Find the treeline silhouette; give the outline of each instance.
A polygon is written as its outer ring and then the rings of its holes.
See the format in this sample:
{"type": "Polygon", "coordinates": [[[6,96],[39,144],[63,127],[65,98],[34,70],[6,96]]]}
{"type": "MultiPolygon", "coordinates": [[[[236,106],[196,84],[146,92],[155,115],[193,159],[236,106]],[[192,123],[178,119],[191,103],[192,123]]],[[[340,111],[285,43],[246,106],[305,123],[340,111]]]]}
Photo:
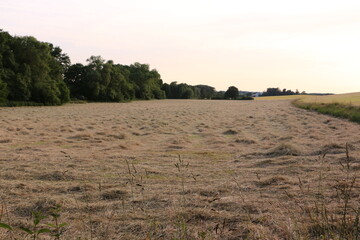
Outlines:
{"type": "Polygon", "coordinates": [[[165,83],[163,84],[162,89],[165,93],[168,99],[174,99],[210,99],[216,96],[217,92],[216,92],[214,87],[209,86],[205,85],[196,85],[194,86],[183,83],[177,84],[177,82],[173,82],[169,84],[165,83]]]}
{"type": "MultiPolygon", "coordinates": [[[[280,90],[280,88],[267,88],[267,90],[262,93],[262,96],[273,96],[290,95],[298,95],[300,94],[299,90],[294,91],[286,89],[280,90]]],[[[307,94],[304,91],[300,93],[303,94],[307,94]]]]}
{"type": "Polygon", "coordinates": [[[106,61],[100,56],[92,56],[88,59],[86,66],[80,63],[72,64],[69,57],[61,48],[46,42],[41,42],[31,36],[12,36],[7,32],[0,29],[0,104],[9,106],[24,105],[60,105],[71,100],[101,101],[112,102],[130,101],[136,99],[162,99],[166,98],[175,99],[242,99],[235,93],[238,89],[232,86],[225,92],[217,92],[214,87],[203,85],[192,86],[184,83],[173,82],[169,84],[163,82],[159,73],[156,69],[150,69],[148,64],[135,63],[130,65],[117,64],[110,60],[106,61]]]}

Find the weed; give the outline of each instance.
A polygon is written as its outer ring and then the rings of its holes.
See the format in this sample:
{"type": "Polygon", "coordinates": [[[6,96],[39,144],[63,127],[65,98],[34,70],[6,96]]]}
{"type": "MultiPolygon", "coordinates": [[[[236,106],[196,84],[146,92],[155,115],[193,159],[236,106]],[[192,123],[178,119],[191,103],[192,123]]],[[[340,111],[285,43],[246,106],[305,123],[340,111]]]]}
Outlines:
{"type": "Polygon", "coordinates": [[[19,229],[26,233],[34,240],[38,239],[38,237],[40,234],[47,233],[51,233],[51,230],[48,228],[42,228],[40,224],[42,224],[42,220],[43,220],[47,217],[40,212],[33,211],[32,214],[32,225],[31,229],[29,228],[24,227],[20,227],[19,229]]]}
{"type": "Polygon", "coordinates": [[[50,212],[50,216],[52,217],[53,223],[47,225],[52,228],[52,233],[56,240],[59,240],[61,236],[62,236],[65,229],[64,229],[67,224],[68,223],[60,223],[59,221],[61,210],[61,205],[55,205],[50,212]]]}
{"type": "MultiPolygon", "coordinates": [[[[145,206],[144,208],[145,200],[144,192],[145,190],[145,183],[143,179],[143,175],[137,170],[133,162],[130,163],[128,160],[126,160],[128,175],[126,184],[130,184],[132,202],[134,203],[135,202],[135,198],[134,193],[136,189],[137,188],[141,195],[142,199],[142,206],[141,208],[144,212],[145,210],[145,206]]],[[[145,175],[147,175],[147,173],[145,170],[145,175]]]]}
{"type": "Polygon", "coordinates": [[[188,227],[186,222],[184,218],[183,217],[179,217],[175,223],[175,225],[177,232],[177,237],[176,237],[172,240],[186,240],[190,239],[188,227]]]}
{"type": "MultiPolygon", "coordinates": [[[[177,168],[181,182],[182,192],[183,198],[186,198],[185,197],[185,175],[187,170],[189,166],[189,163],[185,163],[181,157],[182,156],[178,155],[178,161],[179,162],[175,163],[175,167],[177,168]]],[[[182,199],[184,200],[186,199],[182,199]]]]}
{"type": "MultiPolygon", "coordinates": [[[[60,240],[61,236],[63,235],[64,229],[67,223],[60,223],[59,221],[61,209],[61,205],[56,205],[51,209],[50,214],[52,218],[52,223],[45,224],[44,221],[47,217],[42,213],[38,211],[32,211],[31,216],[31,220],[30,227],[20,226],[22,227],[14,227],[9,224],[4,223],[0,222],[0,227],[1,228],[6,230],[10,232],[10,239],[17,239],[13,232],[17,230],[26,235],[30,238],[34,240],[39,239],[39,235],[43,235],[43,234],[47,233],[54,237],[55,240],[60,240]]],[[[0,216],[0,220],[1,222],[2,216],[2,210],[0,216]]]]}
{"type": "MultiPolygon", "coordinates": [[[[360,227],[359,223],[360,207],[353,203],[354,188],[357,179],[351,168],[351,158],[349,152],[349,147],[346,143],[346,159],[340,162],[340,170],[342,174],[334,179],[335,184],[328,189],[324,184],[326,170],[325,161],[326,153],[319,157],[320,165],[314,201],[309,203],[302,209],[310,220],[311,224],[307,229],[307,233],[303,233],[313,239],[359,239],[360,235],[360,227]],[[329,193],[336,192],[336,196],[340,205],[336,210],[330,205],[333,200],[329,193]]],[[[303,183],[299,177],[299,187],[302,194],[310,194],[310,190],[305,191],[303,183]]]]}

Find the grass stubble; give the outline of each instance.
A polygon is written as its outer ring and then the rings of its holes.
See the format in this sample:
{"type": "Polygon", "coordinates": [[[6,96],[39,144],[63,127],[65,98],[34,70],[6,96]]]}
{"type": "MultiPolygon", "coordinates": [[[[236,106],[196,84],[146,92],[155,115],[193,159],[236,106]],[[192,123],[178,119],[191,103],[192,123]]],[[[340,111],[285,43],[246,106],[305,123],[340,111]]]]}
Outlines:
{"type": "Polygon", "coordinates": [[[299,109],[291,105],[289,101],[263,101],[259,102],[167,100],[118,104],[102,104],[98,103],[55,107],[0,108],[0,197],[0,222],[12,228],[0,227],[0,239],[92,239],[359,239],[359,183],[357,177],[360,170],[360,125],[347,121],[299,109]]]}

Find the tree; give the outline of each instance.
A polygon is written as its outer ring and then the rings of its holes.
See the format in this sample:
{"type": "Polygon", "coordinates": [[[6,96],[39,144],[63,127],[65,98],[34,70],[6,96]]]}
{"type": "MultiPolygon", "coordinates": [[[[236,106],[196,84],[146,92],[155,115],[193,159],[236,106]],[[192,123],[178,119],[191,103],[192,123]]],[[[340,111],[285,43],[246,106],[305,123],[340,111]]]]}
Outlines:
{"type": "Polygon", "coordinates": [[[227,90],[224,95],[225,99],[233,99],[233,100],[237,99],[239,95],[239,91],[238,88],[237,88],[234,86],[230,86],[227,90]]]}
{"type": "Polygon", "coordinates": [[[49,105],[57,105],[69,101],[69,92],[68,88],[63,81],[66,63],[69,62],[67,55],[62,53],[62,50],[58,47],[54,48],[52,44],[41,42],[31,36],[21,37],[13,37],[9,34],[0,30],[0,78],[7,87],[7,99],[11,101],[29,101],[40,102],[49,105]]]}
{"type": "Polygon", "coordinates": [[[161,88],[163,83],[159,74],[156,69],[150,70],[149,65],[147,64],[142,64],[137,62],[127,67],[130,73],[129,76],[129,80],[134,84],[135,88],[135,96],[139,99],[143,99],[147,100],[156,98],[157,99],[162,99],[166,97],[164,92],[161,88]]]}
{"type": "Polygon", "coordinates": [[[64,81],[66,84],[70,89],[70,94],[72,98],[80,99],[83,100],[85,99],[85,95],[84,91],[85,87],[85,78],[87,69],[86,69],[84,65],[78,63],[70,66],[69,67],[65,73],[64,77],[64,81]]]}
{"type": "Polygon", "coordinates": [[[6,83],[4,83],[0,78],[0,103],[3,102],[5,102],[7,98],[8,92],[7,88],[6,83]]]}
{"type": "Polygon", "coordinates": [[[53,44],[49,43],[48,43],[50,50],[51,55],[53,56],[55,61],[61,66],[61,71],[63,75],[71,65],[71,62],[69,56],[65,53],[63,53],[61,48],[57,46],[58,47],[54,47],[53,44]]]}
{"type": "Polygon", "coordinates": [[[135,90],[134,89],[134,84],[130,81],[129,76],[130,75],[129,71],[126,67],[119,64],[114,64],[114,62],[110,60],[106,62],[99,56],[92,56],[87,60],[89,64],[85,66],[78,63],[70,66],[68,70],[65,74],[65,81],[71,89],[71,94],[73,98],[90,100],[95,101],[105,101],[116,102],[134,99],[135,90]]]}
{"type": "Polygon", "coordinates": [[[199,90],[198,94],[199,94],[198,98],[203,99],[210,99],[215,96],[216,92],[214,87],[209,86],[205,85],[196,85],[195,88],[197,88],[199,90]]]}
{"type": "Polygon", "coordinates": [[[170,85],[165,83],[164,85],[163,83],[162,89],[165,93],[166,94],[166,98],[173,99],[190,99],[195,98],[194,87],[185,83],[177,84],[177,82],[172,82],[170,85]]]}
{"type": "Polygon", "coordinates": [[[281,88],[266,88],[268,89],[264,92],[263,92],[262,96],[273,96],[288,95],[292,95],[299,94],[299,92],[297,89],[296,92],[291,91],[293,90],[288,90],[285,88],[282,90],[279,89],[281,88]]]}

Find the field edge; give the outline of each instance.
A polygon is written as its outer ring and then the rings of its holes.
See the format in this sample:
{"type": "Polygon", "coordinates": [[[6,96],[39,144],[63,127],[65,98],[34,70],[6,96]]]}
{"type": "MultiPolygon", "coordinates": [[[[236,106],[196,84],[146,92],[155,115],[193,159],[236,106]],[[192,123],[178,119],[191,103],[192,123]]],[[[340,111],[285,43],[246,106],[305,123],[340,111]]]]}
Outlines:
{"type": "Polygon", "coordinates": [[[292,104],[297,107],[304,109],[318,112],[323,114],[330,115],[336,117],[347,119],[354,122],[360,123],[360,107],[351,105],[350,104],[336,103],[338,102],[330,103],[321,103],[309,102],[305,102],[300,99],[295,99],[297,100],[292,101],[292,104]]]}

